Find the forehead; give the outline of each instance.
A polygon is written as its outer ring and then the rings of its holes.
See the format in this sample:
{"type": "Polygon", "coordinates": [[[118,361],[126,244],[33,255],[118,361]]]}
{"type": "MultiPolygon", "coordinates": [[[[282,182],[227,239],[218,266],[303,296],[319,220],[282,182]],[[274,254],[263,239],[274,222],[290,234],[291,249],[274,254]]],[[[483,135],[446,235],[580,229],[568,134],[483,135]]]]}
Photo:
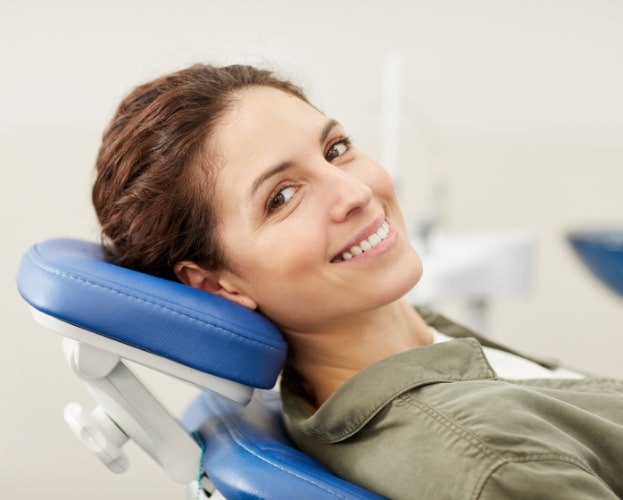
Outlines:
{"type": "Polygon", "coordinates": [[[240,91],[236,96],[234,103],[221,119],[213,135],[212,146],[225,157],[225,161],[229,160],[228,155],[239,154],[241,149],[246,152],[253,150],[253,155],[259,152],[252,147],[260,149],[262,145],[269,149],[275,147],[274,143],[288,139],[291,135],[295,135],[303,133],[325,121],[326,117],[306,102],[293,95],[271,87],[256,86],[240,91]]]}
{"type": "Polygon", "coordinates": [[[252,182],[264,170],[282,162],[291,161],[306,148],[317,145],[319,133],[328,120],[326,116],[304,101],[293,95],[270,87],[253,87],[240,92],[231,107],[219,121],[207,145],[208,150],[216,156],[219,167],[217,175],[217,199],[223,197],[218,195],[226,189],[228,197],[234,195],[252,182]],[[235,192],[231,190],[235,184],[235,192]]]}

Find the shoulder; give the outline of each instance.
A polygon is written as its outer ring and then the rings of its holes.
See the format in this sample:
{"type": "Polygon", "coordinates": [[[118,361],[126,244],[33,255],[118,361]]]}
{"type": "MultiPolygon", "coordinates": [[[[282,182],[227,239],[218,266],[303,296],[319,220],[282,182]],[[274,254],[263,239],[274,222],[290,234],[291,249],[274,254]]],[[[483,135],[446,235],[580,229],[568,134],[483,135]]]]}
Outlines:
{"type": "Polygon", "coordinates": [[[595,499],[615,499],[619,498],[612,489],[618,486],[608,484],[604,479],[588,469],[580,462],[564,455],[544,454],[526,457],[521,460],[502,462],[484,477],[473,497],[479,500],[497,500],[501,498],[515,498],[519,494],[524,498],[546,498],[550,500],[562,500],[590,498],[595,499]]]}

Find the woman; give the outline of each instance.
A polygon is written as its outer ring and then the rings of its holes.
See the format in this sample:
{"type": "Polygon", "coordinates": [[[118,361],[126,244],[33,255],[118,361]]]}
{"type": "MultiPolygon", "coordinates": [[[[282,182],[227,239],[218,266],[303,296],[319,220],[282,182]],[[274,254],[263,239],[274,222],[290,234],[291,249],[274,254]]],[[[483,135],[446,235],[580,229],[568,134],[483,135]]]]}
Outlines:
{"type": "Polygon", "coordinates": [[[340,124],[310,105],[300,89],[268,72],[244,66],[219,68],[197,65],[140,86],[124,99],[102,140],[93,195],[108,257],[115,263],[179,281],[260,311],[279,326],[290,348],[282,385],[286,426],[298,445],[342,476],[390,498],[616,498],[623,493],[623,383],[589,378],[529,360],[490,343],[437,315],[410,307],[401,297],[418,282],[422,271],[420,259],[410,244],[391,181],[384,169],[354,147],[340,124]]]}

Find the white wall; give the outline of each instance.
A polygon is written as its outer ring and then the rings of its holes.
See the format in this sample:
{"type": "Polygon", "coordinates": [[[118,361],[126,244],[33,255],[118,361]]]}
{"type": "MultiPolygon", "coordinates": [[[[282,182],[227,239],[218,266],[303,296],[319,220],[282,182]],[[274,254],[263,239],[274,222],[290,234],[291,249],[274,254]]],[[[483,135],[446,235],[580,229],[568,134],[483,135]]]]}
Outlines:
{"type": "MultiPolygon", "coordinates": [[[[564,241],[565,231],[576,226],[622,225],[623,145],[623,4],[617,0],[437,0],[288,2],[284,0],[242,1],[179,0],[172,2],[117,0],[96,3],[1,0],[0,5],[0,159],[4,175],[2,189],[2,307],[7,320],[0,357],[0,377],[3,402],[0,463],[0,497],[5,498],[35,498],[37,494],[50,499],[91,498],[181,498],[184,493],[135,448],[130,448],[131,470],[123,476],[111,475],[81,448],[62,423],[62,407],[70,398],[91,405],[80,383],[73,378],[62,360],[59,337],[33,324],[16,292],[14,278],[21,253],[35,241],[58,235],[96,238],[97,230],[89,199],[92,168],[101,132],[122,95],[140,81],[196,61],[271,60],[303,84],[320,107],[343,122],[361,147],[374,156],[380,155],[379,124],[382,61],[387,53],[398,48],[404,54],[405,90],[401,160],[406,209],[414,219],[430,203],[433,186],[443,181],[447,194],[443,207],[444,223],[453,230],[522,228],[534,231],[539,247],[534,292],[528,296],[494,302],[490,327],[499,338],[526,350],[563,359],[573,365],[605,375],[623,376],[620,360],[623,344],[623,300],[604,290],[580,267],[564,241]]],[[[164,378],[147,377],[179,414],[191,392],[164,378]]]]}

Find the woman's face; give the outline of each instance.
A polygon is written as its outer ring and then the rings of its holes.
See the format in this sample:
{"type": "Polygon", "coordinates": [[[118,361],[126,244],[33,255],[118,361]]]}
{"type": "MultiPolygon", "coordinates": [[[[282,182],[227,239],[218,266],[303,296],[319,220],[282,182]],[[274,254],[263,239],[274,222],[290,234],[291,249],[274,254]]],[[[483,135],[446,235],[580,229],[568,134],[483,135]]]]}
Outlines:
{"type": "Polygon", "coordinates": [[[399,298],[417,282],[421,274],[421,261],[409,243],[391,179],[385,170],[353,146],[341,126],[298,98],[270,87],[254,87],[240,93],[234,106],[222,119],[208,145],[209,150],[217,155],[220,165],[216,182],[217,233],[223,249],[227,266],[221,275],[229,290],[251,299],[263,313],[285,330],[308,331],[324,328],[334,322],[348,320],[349,315],[376,308],[399,298]]]}

